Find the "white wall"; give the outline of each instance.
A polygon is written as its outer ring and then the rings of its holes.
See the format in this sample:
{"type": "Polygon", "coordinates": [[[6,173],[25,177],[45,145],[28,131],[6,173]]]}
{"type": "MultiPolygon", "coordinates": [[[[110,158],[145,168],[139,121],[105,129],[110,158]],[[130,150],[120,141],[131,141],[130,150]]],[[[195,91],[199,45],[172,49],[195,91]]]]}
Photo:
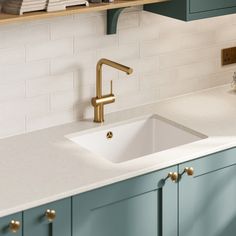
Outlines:
{"type": "Polygon", "coordinates": [[[0,25],[0,137],[4,137],[73,121],[92,114],[92,108],[90,104],[91,97],[95,95],[95,66],[98,59],[102,57],[106,57],[133,67],[135,72],[126,80],[127,76],[112,69],[105,69],[104,78],[104,91],[109,92],[109,80],[114,79],[114,92],[117,96],[117,102],[106,107],[106,113],[135,106],[178,95],[227,83],[231,80],[233,70],[235,66],[222,68],[220,64],[220,49],[226,47],[235,45],[236,37],[236,16],[232,15],[187,23],[145,12],[134,8],[121,15],[118,28],[118,35],[105,36],[106,20],[105,12],[77,15],[23,23],[4,25],[0,25]]]}

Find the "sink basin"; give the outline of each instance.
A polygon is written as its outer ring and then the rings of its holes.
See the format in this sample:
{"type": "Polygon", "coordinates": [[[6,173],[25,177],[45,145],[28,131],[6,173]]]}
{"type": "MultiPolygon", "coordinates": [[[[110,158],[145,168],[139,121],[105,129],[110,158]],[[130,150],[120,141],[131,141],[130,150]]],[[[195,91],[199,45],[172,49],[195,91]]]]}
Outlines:
{"type": "Polygon", "coordinates": [[[207,137],[192,130],[184,128],[179,125],[160,117],[156,115],[153,115],[149,117],[137,119],[123,123],[116,124],[111,126],[104,126],[94,130],[68,135],[67,138],[93,153],[114,163],[119,163],[145,156],[154,153],[162,151],[182,145],[197,141],[207,137]]]}

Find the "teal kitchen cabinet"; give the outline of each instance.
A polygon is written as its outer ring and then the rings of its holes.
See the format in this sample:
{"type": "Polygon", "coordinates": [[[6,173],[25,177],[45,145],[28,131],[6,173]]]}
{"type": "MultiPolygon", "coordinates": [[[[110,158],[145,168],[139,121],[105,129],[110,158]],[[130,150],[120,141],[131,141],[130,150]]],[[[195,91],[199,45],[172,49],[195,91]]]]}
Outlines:
{"type": "Polygon", "coordinates": [[[169,179],[165,179],[169,172],[173,172],[177,171],[177,167],[173,167],[167,169],[141,176],[121,182],[95,190],[75,196],[72,201],[73,207],[73,236],[128,236],[163,236],[177,236],[177,184],[173,182],[169,179]]]}
{"type": "Polygon", "coordinates": [[[17,213],[15,214],[0,218],[0,236],[22,236],[22,231],[23,233],[22,226],[22,213],[17,213]]]}
{"type": "Polygon", "coordinates": [[[186,166],[194,168],[195,172],[194,176],[190,177],[185,174],[184,173],[179,184],[179,236],[236,236],[236,149],[229,149],[229,150],[221,152],[193,161],[179,165],[179,171],[182,172],[186,166]]]}
{"type": "Polygon", "coordinates": [[[175,166],[126,180],[65,199],[27,210],[22,213],[18,213],[5,217],[0,218],[0,236],[95,236],[206,236],[235,236],[236,228],[236,148],[216,153],[175,166]]]}
{"type": "Polygon", "coordinates": [[[194,20],[204,18],[229,14],[236,13],[236,1],[234,0],[171,0],[168,2],[164,2],[158,3],[148,4],[144,6],[144,10],[159,14],[186,21],[194,20]]]}
{"type": "Polygon", "coordinates": [[[45,205],[34,208],[23,212],[23,236],[71,236],[71,198],[58,201],[45,205]]]}

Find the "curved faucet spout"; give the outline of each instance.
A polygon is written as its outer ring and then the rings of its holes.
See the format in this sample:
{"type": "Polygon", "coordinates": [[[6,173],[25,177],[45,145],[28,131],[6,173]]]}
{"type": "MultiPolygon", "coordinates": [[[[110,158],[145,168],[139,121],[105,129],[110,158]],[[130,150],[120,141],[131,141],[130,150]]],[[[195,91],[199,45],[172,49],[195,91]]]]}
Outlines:
{"type": "Polygon", "coordinates": [[[128,75],[132,73],[133,71],[133,69],[124,65],[118,63],[104,58],[103,58],[98,61],[96,69],[96,96],[99,98],[103,97],[102,96],[102,66],[105,65],[112,67],[116,69],[124,72],[128,74],[128,75]]]}
{"type": "Polygon", "coordinates": [[[133,69],[124,65],[118,63],[104,58],[103,58],[98,61],[96,69],[96,97],[92,97],[92,104],[94,107],[94,122],[102,123],[104,120],[104,105],[107,104],[115,102],[115,97],[112,90],[112,82],[111,85],[111,90],[110,94],[106,95],[102,95],[102,66],[105,65],[112,67],[116,69],[124,72],[128,74],[128,75],[132,73],[133,69]]]}

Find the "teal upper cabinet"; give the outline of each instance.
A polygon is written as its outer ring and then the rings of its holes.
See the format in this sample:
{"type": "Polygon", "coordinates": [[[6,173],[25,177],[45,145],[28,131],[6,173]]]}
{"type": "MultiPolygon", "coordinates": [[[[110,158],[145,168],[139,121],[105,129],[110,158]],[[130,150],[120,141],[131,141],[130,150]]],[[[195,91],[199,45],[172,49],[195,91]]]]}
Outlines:
{"type": "Polygon", "coordinates": [[[142,236],[146,235],[151,236],[177,236],[177,184],[170,181],[170,179],[164,180],[170,171],[177,171],[176,167],[171,168],[148,174],[95,190],[79,195],[73,198],[73,236],[142,236]]]}
{"type": "Polygon", "coordinates": [[[17,213],[12,215],[0,218],[0,236],[22,236],[22,213],[17,213]]]}
{"type": "Polygon", "coordinates": [[[69,198],[64,200],[63,200],[52,203],[25,211],[23,214],[24,224],[23,222],[24,232],[23,236],[71,236],[71,199],[69,198]]]}
{"type": "Polygon", "coordinates": [[[190,0],[190,5],[189,3],[190,9],[190,13],[194,13],[198,12],[209,11],[220,9],[230,8],[232,7],[236,7],[236,1],[234,0],[198,0],[190,0]]]}
{"type": "Polygon", "coordinates": [[[213,155],[180,165],[180,171],[186,167],[193,167],[195,171],[194,177],[190,177],[184,174],[179,184],[179,236],[236,236],[236,156],[236,149],[229,149],[231,150],[217,153],[213,155]]]}
{"type": "Polygon", "coordinates": [[[152,4],[148,4],[144,6],[144,10],[163,15],[187,21],[216,16],[234,13],[236,13],[236,1],[234,0],[170,0],[169,2],[157,3],[152,4]]]}

